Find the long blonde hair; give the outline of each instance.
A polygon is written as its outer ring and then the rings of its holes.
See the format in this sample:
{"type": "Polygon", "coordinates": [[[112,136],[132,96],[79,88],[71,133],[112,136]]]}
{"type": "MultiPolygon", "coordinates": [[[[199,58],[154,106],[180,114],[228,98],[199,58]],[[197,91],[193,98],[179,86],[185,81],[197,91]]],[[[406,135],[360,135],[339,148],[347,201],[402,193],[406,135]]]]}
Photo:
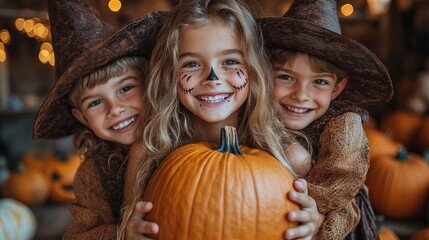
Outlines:
{"type": "Polygon", "coordinates": [[[148,104],[146,121],[142,123],[143,131],[143,146],[145,154],[140,160],[134,191],[134,200],[124,212],[124,219],[119,230],[119,237],[123,237],[126,223],[131,216],[135,205],[142,198],[147,181],[165,156],[179,147],[192,142],[197,133],[189,112],[181,105],[178,97],[179,47],[181,31],[190,26],[202,26],[212,20],[220,20],[232,29],[241,41],[243,52],[248,63],[250,92],[246,102],[241,108],[240,123],[237,129],[241,144],[265,150],[275,156],[289,171],[294,172],[284,154],[283,147],[295,142],[295,135],[285,129],[280,116],[278,106],[272,95],[273,85],[271,68],[263,46],[262,36],[252,15],[243,2],[236,0],[185,0],[170,12],[164,24],[152,53],[149,70],[148,86],[144,101],[148,104]]]}

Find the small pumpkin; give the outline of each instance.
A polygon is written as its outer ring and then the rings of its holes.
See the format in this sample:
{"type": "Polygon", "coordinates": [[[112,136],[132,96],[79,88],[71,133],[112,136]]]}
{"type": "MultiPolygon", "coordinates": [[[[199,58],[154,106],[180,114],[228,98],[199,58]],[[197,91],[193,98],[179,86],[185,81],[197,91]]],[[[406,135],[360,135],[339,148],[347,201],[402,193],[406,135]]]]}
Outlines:
{"type": "Polygon", "coordinates": [[[389,228],[385,226],[382,226],[379,231],[379,239],[382,240],[400,240],[400,239],[396,233],[394,232],[389,228]]]}
{"type": "Polygon", "coordinates": [[[0,239],[26,240],[33,239],[35,234],[37,225],[37,221],[33,213],[30,208],[23,204],[13,199],[5,198],[0,200],[0,239]]]}
{"type": "Polygon", "coordinates": [[[404,147],[395,157],[389,156],[382,156],[376,159],[372,160],[367,176],[366,183],[369,189],[369,195],[373,208],[380,213],[393,218],[409,218],[418,216],[424,212],[426,198],[429,188],[429,167],[423,157],[413,153],[408,153],[404,147]]]}
{"type": "Polygon", "coordinates": [[[49,190],[48,186],[48,182],[44,175],[40,172],[36,170],[32,169],[27,169],[22,165],[20,164],[17,170],[12,172],[11,173],[4,183],[2,187],[2,193],[4,197],[8,198],[12,198],[30,206],[35,206],[45,202],[48,196],[49,190]]]}
{"type": "Polygon", "coordinates": [[[402,110],[397,110],[392,113],[384,117],[381,122],[380,126],[381,130],[387,134],[388,136],[402,144],[406,147],[410,147],[414,145],[415,136],[422,122],[422,117],[418,114],[413,112],[402,110]]]}
{"type": "Polygon", "coordinates": [[[382,156],[396,156],[402,147],[402,145],[398,142],[390,138],[383,132],[377,129],[373,128],[366,128],[365,131],[370,149],[370,160],[378,158],[382,156]]]}
{"type": "Polygon", "coordinates": [[[235,128],[225,127],[221,134],[221,145],[217,150],[215,144],[203,142],[182,146],[167,156],[151,178],[145,191],[144,200],[153,202],[154,208],[145,216],[146,220],[155,222],[159,224],[160,230],[157,236],[151,236],[157,239],[205,239],[209,240],[218,239],[281,239],[286,229],[297,226],[297,222],[289,222],[286,218],[287,211],[298,210],[299,206],[287,199],[287,194],[293,187],[294,177],[276,158],[264,151],[247,147],[239,144],[235,128]]]}
{"type": "Polygon", "coordinates": [[[75,200],[75,197],[73,189],[73,183],[74,177],[79,166],[81,161],[79,154],[70,154],[67,158],[63,159],[59,159],[55,161],[51,161],[46,167],[44,172],[46,176],[50,182],[49,199],[55,202],[60,203],[67,203],[75,200]]]}

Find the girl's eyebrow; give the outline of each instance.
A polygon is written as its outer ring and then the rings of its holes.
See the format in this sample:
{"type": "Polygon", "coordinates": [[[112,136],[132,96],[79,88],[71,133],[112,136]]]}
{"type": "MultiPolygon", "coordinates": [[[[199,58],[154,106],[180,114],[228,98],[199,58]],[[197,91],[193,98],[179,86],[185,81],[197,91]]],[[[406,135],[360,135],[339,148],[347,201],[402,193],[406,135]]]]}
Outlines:
{"type": "Polygon", "coordinates": [[[244,55],[242,51],[239,49],[234,48],[232,49],[227,49],[220,52],[220,55],[237,54],[244,56],[242,55],[244,55]]]}
{"type": "Polygon", "coordinates": [[[197,53],[189,52],[185,52],[179,55],[179,59],[182,58],[190,56],[191,57],[196,57],[200,55],[197,53]]]}
{"type": "MultiPolygon", "coordinates": [[[[239,49],[234,48],[232,49],[228,49],[220,51],[217,55],[223,56],[222,55],[234,54],[238,54],[242,56],[244,56],[243,52],[239,49]]],[[[185,52],[181,54],[180,53],[179,58],[189,57],[187,56],[193,57],[197,57],[201,55],[202,54],[191,52],[185,52]]]]}

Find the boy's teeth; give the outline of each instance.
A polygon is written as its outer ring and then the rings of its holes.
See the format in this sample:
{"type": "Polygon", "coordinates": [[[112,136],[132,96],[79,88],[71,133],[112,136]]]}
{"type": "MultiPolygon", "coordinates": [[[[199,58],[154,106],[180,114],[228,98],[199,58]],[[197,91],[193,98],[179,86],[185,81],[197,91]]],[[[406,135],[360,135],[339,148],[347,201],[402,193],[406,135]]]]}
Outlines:
{"type": "Polygon", "coordinates": [[[214,103],[219,102],[227,98],[228,96],[228,94],[220,94],[222,95],[210,96],[199,96],[198,98],[203,101],[211,103],[214,103]]]}
{"type": "Polygon", "coordinates": [[[129,119],[124,121],[125,122],[123,122],[112,127],[114,130],[118,130],[122,129],[127,126],[129,125],[136,120],[136,117],[133,117],[129,119]]]}

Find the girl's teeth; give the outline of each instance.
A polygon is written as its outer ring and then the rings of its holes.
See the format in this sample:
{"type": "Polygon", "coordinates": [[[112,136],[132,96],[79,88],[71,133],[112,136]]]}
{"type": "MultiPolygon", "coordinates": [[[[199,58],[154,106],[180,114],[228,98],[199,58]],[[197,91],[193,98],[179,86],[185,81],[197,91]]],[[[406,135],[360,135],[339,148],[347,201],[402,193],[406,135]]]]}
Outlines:
{"type": "Polygon", "coordinates": [[[228,97],[228,95],[226,94],[221,94],[223,95],[209,96],[202,96],[198,97],[200,100],[211,103],[216,103],[222,101],[228,97]]]}
{"type": "Polygon", "coordinates": [[[122,129],[127,126],[129,125],[136,120],[136,117],[133,117],[117,125],[112,127],[114,130],[118,130],[122,129]]]}

